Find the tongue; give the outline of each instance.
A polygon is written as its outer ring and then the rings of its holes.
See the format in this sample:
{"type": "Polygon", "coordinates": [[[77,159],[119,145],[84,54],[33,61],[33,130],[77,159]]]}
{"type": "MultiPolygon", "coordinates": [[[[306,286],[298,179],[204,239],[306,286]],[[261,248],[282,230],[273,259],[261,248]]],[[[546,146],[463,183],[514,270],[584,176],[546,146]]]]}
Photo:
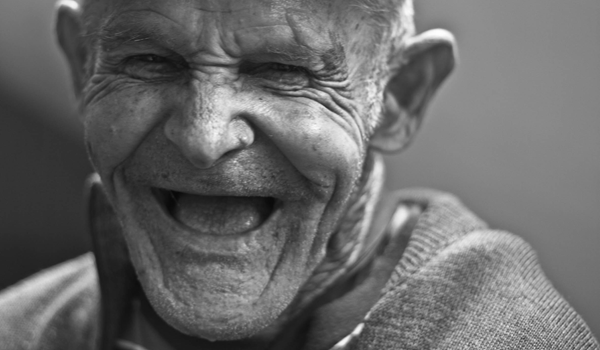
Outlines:
{"type": "Polygon", "coordinates": [[[230,235],[242,233],[253,229],[257,227],[265,221],[271,211],[270,199],[263,197],[222,197],[202,196],[180,193],[177,198],[177,201],[173,210],[173,216],[182,223],[194,229],[204,233],[219,235],[230,235]]]}

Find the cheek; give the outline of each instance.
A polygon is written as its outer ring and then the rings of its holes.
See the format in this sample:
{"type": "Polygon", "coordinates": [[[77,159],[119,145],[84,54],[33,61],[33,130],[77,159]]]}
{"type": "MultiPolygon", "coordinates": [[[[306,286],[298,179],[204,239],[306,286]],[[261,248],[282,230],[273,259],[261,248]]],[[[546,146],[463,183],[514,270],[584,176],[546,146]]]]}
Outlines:
{"type": "Polygon", "coordinates": [[[330,113],[318,108],[309,108],[302,106],[294,108],[287,105],[285,107],[277,108],[265,125],[267,133],[282,152],[299,171],[322,191],[329,193],[336,187],[337,189],[353,185],[356,178],[360,173],[364,151],[363,143],[359,135],[355,135],[352,128],[346,127],[348,123],[338,116],[331,116],[330,113]]]}
{"type": "Polygon", "coordinates": [[[95,169],[99,172],[104,181],[112,182],[110,179],[116,168],[130,156],[140,144],[146,136],[160,120],[165,111],[162,95],[159,89],[131,89],[106,96],[90,105],[86,106],[84,123],[86,143],[90,157],[95,169]]]}

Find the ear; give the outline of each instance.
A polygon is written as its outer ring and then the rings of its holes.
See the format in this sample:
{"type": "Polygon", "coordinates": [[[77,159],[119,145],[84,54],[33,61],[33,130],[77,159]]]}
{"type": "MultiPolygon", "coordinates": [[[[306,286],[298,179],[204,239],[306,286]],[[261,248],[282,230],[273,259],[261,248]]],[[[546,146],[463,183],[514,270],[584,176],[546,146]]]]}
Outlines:
{"type": "Polygon", "coordinates": [[[371,147],[382,152],[396,152],[404,148],[410,143],[420,124],[427,106],[437,89],[454,68],[456,57],[456,46],[454,36],[447,31],[438,29],[425,32],[407,40],[402,56],[397,58],[397,62],[390,62],[390,65],[399,67],[392,75],[384,91],[383,121],[377,128],[371,138],[370,143],[371,147]]]}
{"type": "Polygon", "coordinates": [[[62,0],[57,3],[57,13],[55,30],[58,41],[63,53],[66,57],[70,68],[73,84],[76,96],[79,96],[83,88],[86,71],[87,48],[84,42],[81,9],[80,5],[75,0],[62,0]]]}

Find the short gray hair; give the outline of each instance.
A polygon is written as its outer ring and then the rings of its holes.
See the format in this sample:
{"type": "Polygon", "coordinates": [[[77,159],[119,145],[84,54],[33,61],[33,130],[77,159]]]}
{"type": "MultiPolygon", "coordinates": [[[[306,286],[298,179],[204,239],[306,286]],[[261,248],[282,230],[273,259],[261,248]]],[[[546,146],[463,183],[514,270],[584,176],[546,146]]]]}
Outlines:
{"type": "Polygon", "coordinates": [[[355,0],[351,6],[368,15],[369,24],[374,33],[372,52],[375,65],[367,77],[363,77],[363,82],[367,84],[366,94],[366,101],[369,101],[367,120],[367,134],[371,134],[381,121],[383,109],[383,92],[391,71],[400,68],[403,61],[403,55],[406,39],[414,35],[416,31],[414,23],[414,9],[412,0],[355,0]]]}
{"type": "Polygon", "coordinates": [[[375,30],[377,36],[374,41],[377,45],[384,45],[379,48],[388,51],[388,55],[395,56],[401,52],[404,40],[415,33],[413,0],[357,0],[353,6],[356,8],[369,15],[370,24],[375,30]]]}

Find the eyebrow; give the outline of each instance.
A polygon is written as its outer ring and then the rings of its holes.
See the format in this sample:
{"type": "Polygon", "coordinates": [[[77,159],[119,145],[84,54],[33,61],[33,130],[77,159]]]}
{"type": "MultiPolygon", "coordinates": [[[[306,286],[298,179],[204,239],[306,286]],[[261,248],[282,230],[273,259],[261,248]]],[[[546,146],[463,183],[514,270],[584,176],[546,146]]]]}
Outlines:
{"type": "Polygon", "coordinates": [[[343,54],[339,53],[335,53],[331,50],[324,52],[307,47],[288,45],[290,46],[276,48],[267,46],[262,52],[251,53],[243,55],[243,58],[249,61],[258,63],[263,62],[275,62],[292,65],[301,66],[305,66],[311,71],[315,73],[320,73],[327,74],[339,69],[339,64],[342,60],[343,54]]]}
{"type": "Polygon", "coordinates": [[[137,43],[145,41],[149,41],[153,36],[143,31],[129,30],[122,31],[114,32],[110,33],[105,31],[101,32],[98,38],[99,39],[100,47],[105,51],[109,51],[125,44],[132,43],[137,43]]]}
{"type": "Polygon", "coordinates": [[[278,35],[272,36],[268,36],[272,30],[267,27],[256,27],[251,30],[245,30],[235,34],[235,39],[238,44],[245,52],[248,57],[262,57],[269,58],[274,57],[290,63],[299,62],[307,62],[316,63],[320,66],[319,71],[334,71],[346,68],[346,57],[344,47],[336,37],[330,33],[327,38],[320,35],[310,43],[305,40],[296,32],[291,28],[287,26],[282,26],[281,29],[276,31],[278,35]]]}
{"type": "Polygon", "coordinates": [[[346,70],[346,58],[345,51],[343,47],[337,40],[332,47],[321,54],[320,57],[324,64],[324,71],[334,71],[341,68],[346,70]]]}
{"type": "Polygon", "coordinates": [[[334,74],[339,73],[347,74],[347,64],[344,46],[335,32],[319,26],[318,21],[314,16],[303,11],[297,11],[291,10],[286,12],[286,20],[293,34],[294,40],[299,44],[301,48],[306,48],[310,53],[319,57],[324,66],[322,70],[325,72],[334,74]]]}
{"type": "Polygon", "coordinates": [[[165,41],[166,35],[157,28],[138,22],[124,24],[122,20],[117,23],[111,23],[102,27],[96,35],[100,48],[104,51],[109,51],[125,44],[134,43],[138,43],[146,41],[165,41]]]}
{"type": "Polygon", "coordinates": [[[304,45],[291,43],[279,49],[275,48],[271,48],[267,47],[267,53],[280,56],[285,60],[293,62],[294,61],[305,61],[310,60],[316,57],[323,66],[322,70],[327,71],[335,70],[345,65],[345,52],[341,44],[337,43],[325,49],[319,49],[304,45]]]}

